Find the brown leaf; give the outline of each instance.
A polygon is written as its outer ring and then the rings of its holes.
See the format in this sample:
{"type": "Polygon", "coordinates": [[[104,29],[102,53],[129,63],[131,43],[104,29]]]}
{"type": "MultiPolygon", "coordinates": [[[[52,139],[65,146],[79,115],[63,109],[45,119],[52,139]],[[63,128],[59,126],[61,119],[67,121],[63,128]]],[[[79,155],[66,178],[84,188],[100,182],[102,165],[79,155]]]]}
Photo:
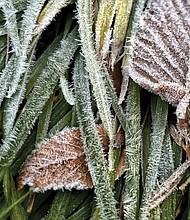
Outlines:
{"type": "Polygon", "coordinates": [[[120,63],[117,63],[114,67],[113,71],[112,69],[109,70],[111,71],[109,71],[113,81],[114,86],[116,90],[118,96],[120,93],[122,80],[121,65],[120,63]]]}
{"type": "MultiPolygon", "coordinates": [[[[83,147],[83,142],[81,137],[80,128],[75,128],[73,129],[65,129],[54,136],[40,145],[25,162],[21,168],[18,179],[18,189],[20,189],[26,184],[30,186],[32,190],[36,192],[41,191],[45,191],[52,188],[55,190],[64,188],[69,189],[75,188],[79,190],[84,189],[92,188],[93,186],[90,174],[87,166],[86,159],[83,147]]],[[[108,151],[109,141],[107,134],[102,126],[97,126],[98,133],[99,133],[102,145],[105,151],[108,151]]],[[[125,156],[124,152],[116,173],[117,178],[122,175],[125,169],[125,156]]]]}
{"type": "Polygon", "coordinates": [[[190,22],[189,24],[190,16],[189,9],[190,5],[189,1],[161,0],[159,1],[150,1],[144,13],[141,17],[141,22],[135,36],[134,40],[132,44],[131,57],[128,67],[128,71],[131,78],[142,87],[160,96],[160,97],[174,106],[177,106],[176,112],[178,119],[184,120],[186,117],[186,110],[189,104],[190,95],[189,94],[190,87],[189,80],[189,69],[190,27],[190,22]]]}

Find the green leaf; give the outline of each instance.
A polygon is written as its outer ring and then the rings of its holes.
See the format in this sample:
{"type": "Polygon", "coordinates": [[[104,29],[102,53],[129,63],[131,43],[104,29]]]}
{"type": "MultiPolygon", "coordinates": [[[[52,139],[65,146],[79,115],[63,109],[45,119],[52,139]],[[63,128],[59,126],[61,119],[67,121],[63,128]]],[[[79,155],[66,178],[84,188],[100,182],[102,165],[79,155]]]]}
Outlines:
{"type": "Polygon", "coordinates": [[[48,58],[58,46],[60,42],[60,41],[63,37],[63,34],[59,34],[61,35],[58,35],[45,51],[36,62],[35,62],[33,67],[29,76],[29,81],[26,86],[26,96],[28,96],[37,80],[42,71],[45,67],[47,64],[48,58]]]}
{"type": "MultiPolygon", "coordinates": [[[[127,67],[128,67],[128,62],[130,54],[130,46],[132,41],[134,41],[134,37],[137,30],[137,28],[141,20],[140,15],[141,17],[145,4],[146,0],[133,0],[130,17],[129,19],[128,26],[126,34],[126,38],[124,48],[124,56],[122,62],[122,74],[123,76],[119,101],[120,105],[123,102],[125,98],[124,98],[127,91],[129,79],[127,67]]],[[[131,0],[130,3],[128,4],[131,4],[131,0]]]]}
{"type": "Polygon", "coordinates": [[[68,126],[70,126],[71,122],[72,115],[72,111],[69,111],[64,117],[60,119],[58,123],[50,130],[48,134],[50,137],[54,135],[59,131],[65,127],[68,126]]]}
{"type": "Polygon", "coordinates": [[[149,115],[146,120],[146,122],[143,128],[142,135],[143,142],[142,145],[141,153],[142,161],[141,165],[142,175],[141,173],[142,177],[142,185],[144,186],[146,175],[147,168],[148,166],[148,162],[150,147],[150,138],[152,130],[151,129],[151,119],[150,115],[149,115]]]}
{"type": "Polygon", "coordinates": [[[176,187],[179,183],[183,177],[185,173],[190,166],[190,160],[186,160],[183,164],[178,167],[170,176],[171,177],[167,178],[168,179],[164,181],[157,189],[152,192],[151,199],[149,202],[149,210],[151,210],[155,208],[156,207],[168,197],[176,188],[176,187]]]}
{"type": "MultiPolygon", "coordinates": [[[[62,192],[61,191],[57,193],[50,210],[46,218],[46,220],[57,220],[68,219],[68,216],[75,212],[76,212],[76,210],[84,201],[88,196],[89,198],[89,191],[72,191],[64,190],[66,191],[62,192]]],[[[90,196],[90,201],[92,198],[92,196],[90,196]]]]}
{"type": "Polygon", "coordinates": [[[8,87],[12,78],[12,75],[14,71],[15,65],[14,60],[14,59],[13,55],[7,63],[5,67],[1,72],[0,77],[0,106],[6,94],[7,90],[8,87]]]}
{"type": "Polygon", "coordinates": [[[74,105],[75,101],[73,93],[71,89],[70,87],[69,89],[69,83],[65,76],[65,72],[64,72],[60,69],[59,73],[60,77],[60,85],[64,96],[67,101],[70,105],[74,105]]]}
{"type": "Polygon", "coordinates": [[[17,155],[19,156],[17,157],[16,157],[11,166],[10,169],[13,176],[17,175],[22,165],[28,156],[29,155],[31,154],[32,150],[36,149],[35,148],[36,132],[36,130],[33,130],[27,139],[24,143],[22,147],[19,151],[17,155]]]}
{"type": "MultiPolygon", "coordinates": [[[[11,219],[23,219],[23,220],[27,219],[27,215],[23,208],[19,203],[21,198],[23,201],[23,197],[19,198],[14,182],[9,170],[8,168],[4,176],[4,194],[6,199],[7,205],[8,207],[0,214],[0,218],[4,216],[11,210],[11,211],[10,215],[11,219]]],[[[25,195],[24,196],[25,199],[27,194],[25,195]]]]}
{"type": "Polygon", "coordinates": [[[4,103],[3,110],[4,110],[3,125],[4,129],[3,130],[3,136],[5,140],[9,135],[13,127],[18,110],[21,103],[24,97],[25,88],[27,79],[27,72],[21,82],[21,85],[18,86],[16,91],[10,99],[6,98],[4,103]]]}
{"type": "MultiPolygon", "coordinates": [[[[174,167],[173,152],[171,140],[167,128],[162,148],[161,156],[158,173],[159,182],[161,183],[165,181],[174,171],[174,167]]],[[[177,204],[176,199],[176,192],[174,192],[162,203],[160,207],[161,213],[161,219],[167,219],[167,216],[171,218],[171,219],[175,219],[176,205],[177,204]]]]}
{"type": "Polygon", "coordinates": [[[7,216],[8,213],[17,205],[23,201],[28,197],[29,193],[30,192],[27,193],[24,195],[11,205],[4,209],[0,214],[0,219],[1,219],[7,216]]]}
{"type": "Polygon", "coordinates": [[[100,215],[102,219],[110,219],[108,220],[114,219],[114,220],[118,219],[117,212],[115,206],[115,201],[108,175],[106,164],[104,157],[104,153],[102,148],[100,142],[97,132],[91,105],[89,85],[88,79],[88,75],[85,69],[84,63],[81,57],[79,59],[78,56],[75,60],[74,73],[74,82],[76,103],[78,119],[84,141],[84,147],[85,153],[87,157],[87,162],[92,179],[95,190],[96,195],[97,205],[100,209],[100,215]]]}
{"type": "Polygon", "coordinates": [[[24,11],[22,23],[20,31],[20,47],[18,53],[18,57],[16,53],[16,56],[13,63],[15,63],[13,71],[15,73],[12,75],[12,79],[10,83],[7,95],[10,98],[15,92],[21,79],[21,78],[24,74],[26,70],[29,65],[27,61],[29,46],[33,39],[33,29],[34,31],[36,21],[39,14],[45,1],[46,0],[41,1],[35,0],[33,1],[28,1],[27,9],[24,11]]]}
{"type": "Polygon", "coordinates": [[[45,139],[47,135],[49,126],[50,119],[52,111],[53,101],[54,92],[50,97],[48,101],[46,103],[42,111],[42,113],[39,118],[38,122],[38,126],[36,139],[36,143],[39,143],[45,139]]]}
{"type": "Polygon", "coordinates": [[[48,99],[53,92],[58,80],[58,75],[56,71],[56,67],[58,62],[63,68],[67,69],[70,62],[74,53],[77,48],[77,44],[76,39],[77,35],[76,28],[68,37],[66,40],[63,39],[59,48],[50,56],[46,67],[38,79],[36,83],[32,93],[25,106],[25,107],[17,120],[13,129],[8,137],[4,141],[1,147],[0,158],[0,166],[6,166],[11,164],[16,154],[21,147],[30,131],[32,128],[34,123],[38,117],[48,99]]]}
{"type": "Polygon", "coordinates": [[[140,167],[141,153],[140,149],[141,145],[141,128],[140,123],[141,119],[140,110],[140,89],[138,85],[131,81],[129,88],[127,100],[126,115],[126,138],[125,136],[126,142],[126,156],[127,160],[126,165],[125,190],[124,203],[124,213],[125,219],[133,220],[138,219],[139,211],[140,188],[140,167]]]}
{"type": "Polygon", "coordinates": [[[86,198],[86,199],[81,205],[78,210],[75,211],[72,215],[67,218],[67,220],[74,220],[79,219],[88,220],[90,218],[92,206],[92,197],[90,196],[86,198]]]}
{"type": "Polygon", "coordinates": [[[21,11],[26,8],[27,2],[26,0],[13,0],[13,3],[15,7],[18,11],[21,11]]]}
{"type": "Polygon", "coordinates": [[[112,82],[110,78],[110,76],[106,70],[105,72],[105,81],[107,89],[109,93],[112,105],[116,115],[119,121],[122,126],[123,129],[126,130],[126,125],[125,114],[123,110],[121,105],[119,104],[119,100],[116,93],[115,89],[112,82]]]}
{"type": "MultiPolygon", "coordinates": [[[[50,128],[51,130],[54,126],[56,127],[57,125],[55,124],[59,124],[60,121],[60,126],[61,126],[61,122],[62,118],[64,122],[64,119],[63,119],[66,115],[71,109],[70,104],[69,106],[67,102],[66,102],[64,98],[61,98],[59,101],[54,107],[52,111],[52,113],[50,121],[50,128]]],[[[58,131],[64,127],[61,127],[56,131],[58,131]]],[[[57,129],[53,129],[54,131],[57,129]]],[[[67,119],[66,120],[67,122],[67,119]]]]}
{"type": "Polygon", "coordinates": [[[11,40],[12,45],[13,49],[12,47],[13,53],[14,51],[17,57],[20,49],[20,41],[18,33],[17,21],[16,16],[17,11],[14,6],[12,0],[4,0],[4,3],[2,7],[2,10],[4,14],[5,20],[6,21],[5,23],[7,31],[7,33],[11,40]]]}
{"type": "Polygon", "coordinates": [[[35,26],[36,20],[41,9],[44,3],[44,1],[32,1],[34,2],[28,1],[28,5],[27,8],[24,12],[22,23],[20,31],[20,47],[18,53],[17,53],[14,61],[15,63],[15,67],[13,77],[11,82],[9,88],[7,96],[8,97],[10,98],[15,92],[18,85],[21,79],[29,64],[28,65],[27,59],[29,46],[32,41],[33,35],[33,30],[35,26]]]}
{"type": "Polygon", "coordinates": [[[58,13],[62,10],[61,9],[75,2],[75,0],[61,0],[63,1],[57,0],[49,0],[47,4],[43,9],[40,14],[38,18],[37,25],[34,32],[36,34],[38,34],[44,30],[50,23],[53,20],[57,13],[58,13]]]}
{"type": "Polygon", "coordinates": [[[106,84],[104,80],[105,73],[106,69],[101,67],[101,65],[98,59],[94,46],[93,31],[92,32],[93,24],[93,3],[92,1],[84,0],[78,0],[77,2],[78,18],[80,38],[81,38],[82,50],[85,60],[86,65],[86,69],[89,74],[90,81],[92,85],[93,89],[93,94],[95,98],[100,115],[103,124],[107,132],[110,139],[111,141],[113,138],[113,130],[112,115],[110,109],[110,100],[108,92],[106,90],[106,84]]]}
{"type": "Polygon", "coordinates": [[[141,207],[140,216],[141,219],[148,220],[149,212],[149,203],[151,196],[152,193],[156,185],[156,183],[158,176],[158,171],[161,155],[165,132],[166,128],[168,111],[168,103],[164,102],[160,98],[156,96],[152,96],[151,110],[152,120],[152,126],[151,143],[149,152],[148,165],[146,173],[145,183],[144,188],[141,207]]]}
{"type": "Polygon", "coordinates": [[[111,64],[112,68],[114,68],[114,64],[118,61],[118,57],[123,48],[123,43],[125,39],[126,35],[127,28],[128,26],[129,18],[131,11],[133,0],[117,0],[116,3],[116,10],[114,26],[113,34],[113,38],[111,48],[111,64]]]}
{"type": "Polygon", "coordinates": [[[100,1],[100,6],[97,18],[96,25],[96,50],[101,61],[102,60],[103,60],[109,52],[109,47],[111,43],[111,38],[112,30],[111,26],[114,18],[116,7],[116,2],[118,1],[112,0],[109,0],[105,1],[100,1]]]}

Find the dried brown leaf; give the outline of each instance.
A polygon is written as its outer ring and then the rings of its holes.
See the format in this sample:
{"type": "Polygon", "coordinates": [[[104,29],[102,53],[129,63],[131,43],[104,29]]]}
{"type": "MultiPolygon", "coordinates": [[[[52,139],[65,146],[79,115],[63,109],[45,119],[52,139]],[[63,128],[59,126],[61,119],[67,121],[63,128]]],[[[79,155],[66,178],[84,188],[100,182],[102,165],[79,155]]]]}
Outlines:
{"type": "Polygon", "coordinates": [[[176,113],[180,123],[183,123],[186,118],[186,110],[189,103],[190,96],[189,94],[190,86],[189,81],[190,77],[189,72],[190,25],[190,1],[164,0],[157,0],[155,1],[151,1],[141,18],[140,26],[137,32],[132,45],[131,57],[128,70],[130,77],[137,83],[144,88],[156,94],[160,95],[162,99],[177,107],[176,113]]]}
{"type": "MultiPolygon", "coordinates": [[[[64,188],[69,189],[75,188],[79,190],[84,189],[92,188],[93,186],[91,177],[89,172],[83,147],[83,142],[79,128],[75,128],[73,129],[65,129],[54,136],[48,140],[39,145],[37,149],[33,151],[32,155],[30,155],[21,168],[18,179],[18,189],[22,188],[26,184],[30,186],[32,190],[36,192],[41,191],[45,191],[52,188],[55,190],[64,188]]],[[[102,126],[97,126],[98,132],[100,136],[101,142],[105,152],[108,151],[109,141],[107,134],[102,126]]],[[[122,175],[125,169],[125,155],[123,151],[117,171],[117,178],[122,175]]]]}

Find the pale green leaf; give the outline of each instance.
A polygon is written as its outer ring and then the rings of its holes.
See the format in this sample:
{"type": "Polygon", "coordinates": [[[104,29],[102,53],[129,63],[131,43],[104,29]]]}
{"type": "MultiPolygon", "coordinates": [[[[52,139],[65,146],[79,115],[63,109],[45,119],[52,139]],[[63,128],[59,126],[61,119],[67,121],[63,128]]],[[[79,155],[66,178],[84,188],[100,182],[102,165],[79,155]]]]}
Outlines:
{"type": "Polygon", "coordinates": [[[35,85],[32,93],[25,106],[25,107],[17,120],[13,129],[10,134],[3,142],[1,149],[0,156],[1,166],[4,166],[10,164],[14,158],[16,154],[21,147],[32,128],[34,123],[40,114],[45,104],[53,92],[58,80],[58,75],[55,71],[56,67],[55,64],[55,60],[60,63],[61,66],[67,69],[70,62],[74,53],[77,48],[77,44],[76,40],[75,40],[77,36],[76,29],[68,36],[67,40],[63,39],[59,48],[49,57],[47,65],[38,79],[35,85]]]}
{"type": "Polygon", "coordinates": [[[163,101],[158,97],[152,96],[151,110],[153,111],[151,112],[152,118],[152,126],[151,143],[149,152],[148,165],[146,173],[144,189],[142,197],[142,202],[141,207],[140,218],[146,220],[150,214],[149,209],[149,203],[151,196],[152,193],[156,185],[156,183],[158,176],[158,172],[160,159],[161,157],[162,147],[164,139],[166,127],[168,112],[168,103],[167,103],[163,101]]]}
{"type": "Polygon", "coordinates": [[[113,21],[116,8],[116,3],[114,3],[118,1],[112,0],[109,0],[105,1],[101,1],[96,23],[96,31],[95,29],[96,37],[96,50],[98,54],[100,60],[103,60],[109,52],[109,47],[111,43],[111,38],[112,30],[111,26],[113,21]]]}
{"type": "Polygon", "coordinates": [[[133,220],[138,219],[139,210],[140,188],[140,167],[141,153],[140,149],[141,145],[141,130],[140,123],[141,119],[140,110],[140,89],[138,85],[137,86],[132,80],[129,87],[129,93],[127,98],[126,117],[126,134],[125,132],[126,140],[126,156],[127,160],[126,165],[125,187],[124,202],[124,213],[125,219],[129,220],[133,220]]]}
{"type": "Polygon", "coordinates": [[[93,30],[92,32],[93,24],[93,2],[86,0],[78,0],[77,4],[78,16],[79,30],[81,41],[82,47],[82,51],[85,59],[86,65],[86,69],[89,74],[90,81],[92,85],[93,89],[93,94],[95,98],[100,115],[103,124],[105,128],[108,133],[110,139],[112,140],[113,136],[113,128],[112,117],[110,109],[110,100],[107,90],[106,92],[106,88],[105,81],[103,80],[105,73],[104,75],[105,68],[102,68],[98,60],[98,58],[94,47],[93,30]]]}
{"type": "Polygon", "coordinates": [[[18,29],[16,15],[17,11],[14,6],[12,0],[4,0],[4,3],[2,7],[2,10],[4,14],[5,20],[5,22],[7,33],[11,40],[12,52],[16,52],[15,53],[17,57],[20,49],[20,41],[18,33],[18,29]]]}
{"type": "Polygon", "coordinates": [[[43,9],[40,14],[37,21],[37,25],[34,31],[34,34],[38,34],[42,32],[50,23],[53,20],[57,13],[58,13],[62,10],[61,9],[75,2],[75,0],[49,0],[47,4],[43,9]]]}
{"type": "Polygon", "coordinates": [[[12,79],[10,83],[8,92],[7,97],[11,97],[15,92],[20,81],[26,70],[29,65],[27,61],[28,52],[30,44],[32,43],[33,35],[33,31],[36,25],[36,21],[39,14],[45,1],[46,0],[41,1],[35,0],[33,1],[28,1],[27,9],[24,12],[22,23],[20,31],[20,47],[18,52],[18,56],[15,57],[14,62],[15,63],[13,71],[14,71],[14,74],[12,75],[12,79]]]}
{"type": "Polygon", "coordinates": [[[87,162],[92,179],[95,190],[96,195],[97,205],[100,209],[100,215],[102,219],[117,220],[117,212],[115,206],[115,201],[108,175],[105,158],[104,157],[104,153],[102,148],[100,142],[97,132],[93,114],[91,105],[89,85],[87,72],[85,70],[85,66],[83,61],[81,57],[75,60],[74,75],[74,83],[77,112],[78,119],[84,141],[84,148],[87,158],[87,162]]]}
{"type": "Polygon", "coordinates": [[[124,100],[125,94],[126,94],[129,80],[129,78],[127,70],[128,63],[131,47],[131,42],[135,41],[134,40],[134,37],[137,30],[137,28],[140,22],[140,17],[142,14],[145,4],[146,0],[133,0],[133,2],[131,10],[131,14],[128,22],[128,26],[124,48],[124,54],[122,62],[122,73],[123,77],[122,82],[120,96],[119,101],[120,105],[124,100]]]}
{"type": "Polygon", "coordinates": [[[114,64],[118,61],[118,57],[121,51],[122,51],[123,45],[124,40],[125,40],[127,28],[128,26],[129,18],[131,11],[133,0],[117,0],[116,3],[116,10],[114,26],[111,48],[111,64],[112,68],[114,68],[114,64]]]}

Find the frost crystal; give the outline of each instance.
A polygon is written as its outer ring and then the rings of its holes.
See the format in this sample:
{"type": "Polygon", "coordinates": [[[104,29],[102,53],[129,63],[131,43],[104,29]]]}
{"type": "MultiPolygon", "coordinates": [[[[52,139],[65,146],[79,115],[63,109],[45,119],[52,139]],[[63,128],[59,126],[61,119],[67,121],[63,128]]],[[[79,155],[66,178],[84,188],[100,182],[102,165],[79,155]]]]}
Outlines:
{"type": "Polygon", "coordinates": [[[190,95],[189,94],[189,68],[190,26],[190,1],[172,0],[164,1],[166,0],[154,0],[149,3],[143,15],[142,15],[140,24],[135,35],[134,41],[132,43],[130,61],[128,67],[128,72],[131,78],[142,87],[156,94],[160,95],[160,97],[174,106],[178,106],[176,112],[178,119],[185,119],[186,115],[186,110],[189,104],[190,95]]]}

